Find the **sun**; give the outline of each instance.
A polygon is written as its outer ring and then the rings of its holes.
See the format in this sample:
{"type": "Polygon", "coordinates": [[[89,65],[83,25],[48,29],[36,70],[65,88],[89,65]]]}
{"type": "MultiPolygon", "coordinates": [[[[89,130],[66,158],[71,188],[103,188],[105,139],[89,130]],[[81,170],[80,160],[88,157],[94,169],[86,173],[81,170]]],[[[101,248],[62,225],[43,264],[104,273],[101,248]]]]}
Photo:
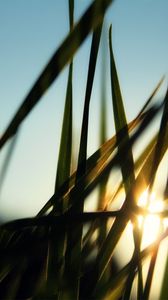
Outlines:
{"type": "Polygon", "coordinates": [[[142,247],[145,247],[152,243],[157,239],[163,228],[167,223],[167,222],[166,218],[163,222],[161,218],[160,219],[159,213],[163,211],[164,207],[164,204],[162,199],[158,199],[158,198],[154,192],[149,193],[146,189],[141,195],[138,202],[138,206],[139,206],[148,210],[148,214],[144,216],[140,215],[138,217],[138,223],[139,227],[142,231],[142,247]]]}

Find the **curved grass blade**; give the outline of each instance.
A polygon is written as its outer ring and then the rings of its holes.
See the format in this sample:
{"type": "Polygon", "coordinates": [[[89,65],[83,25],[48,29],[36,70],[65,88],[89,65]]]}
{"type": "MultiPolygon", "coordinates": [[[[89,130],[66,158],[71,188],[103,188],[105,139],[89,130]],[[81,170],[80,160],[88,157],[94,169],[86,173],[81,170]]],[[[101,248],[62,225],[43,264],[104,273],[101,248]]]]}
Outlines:
{"type": "Polygon", "coordinates": [[[0,149],[2,148],[9,138],[15,134],[20,125],[27,116],[38,102],[43,95],[53,82],[58,76],[65,66],[74,55],[90,32],[92,30],[96,28],[101,22],[108,7],[114,0],[94,0],[91,4],[69,35],[65,39],[58,49],[54,54],[45,68],[35,83],[23,102],[9,125],[2,136],[0,140],[0,149]]]}

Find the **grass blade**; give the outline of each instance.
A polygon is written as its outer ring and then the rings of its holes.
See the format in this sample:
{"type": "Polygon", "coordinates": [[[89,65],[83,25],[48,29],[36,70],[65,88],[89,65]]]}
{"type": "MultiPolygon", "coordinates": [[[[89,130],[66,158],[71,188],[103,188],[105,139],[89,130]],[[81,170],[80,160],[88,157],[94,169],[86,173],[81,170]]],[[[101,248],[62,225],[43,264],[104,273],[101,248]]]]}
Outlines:
{"type": "Polygon", "coordinates": [[[148,300],[149,298],[149,296],[151,288],[152,281],[155,267],[157,257],[159,248],[159,245],[158,245],[155,250],[152,254],[152,255],[149,268],[146,281],[143,294],[143,298],[144,300],[148,300]]]}
{"type": "MultiPolygon", "coordinates": [[[[87,148],[88,127],[89,117],[89,109],[92,89],[95,71],[100,40],[102,28],[102,21],[99,26],[95,30],[93,33],[90,56],[88,73],[86,89],[84,107],[81,135],[78,163],[76,175],[76,182],[77,184],[81,177],[85,174],[86,170],[87,148]]],[[[67,259],[66,257],[67,273],[72,274],[73,269],[73,274],[72,299],[78,299],[79,295],[80,278],[81,258],[81,249],[83,226],[81,225],[76,228],[71,229],[68,233],[67,244],[67,259]]],[[[83,202],[76,203],[72,209],[72,213],[74,212],[83,213],[83,202]]]]}
{"type": "MultiPolygon", "coordinates": [[[[55,193],[57,193],[58,189],[66,182],[70,175],[71,163],[72,143],[72,76],[73,64],[72,61],[70,65],[69,72],[67,90],[65,107],[62,130],[60,147],[58,161],[56,180],[55,189],[55,193]]],[[[60,209],[58,203],[54,204],[59,207],[58,208],[58,212],[62,213],[65,208],[63,204],[64,203],[60,203],[60,209]]]]}
{"type": "MultiPolygon", "coordinates": [[[[105,42],[103,38],[103,46],[101,50],[102,61],[101,80],[101,105],[100,112],[101,110],[100,125],[100,145],[104,144],[106,140],[107,131],[106,120],[107,116],[106,105],[106,81],[104,77],[105,77],[106,71],[106,51],[105,42]]],[[[99,195],[97,209],[100,210],[104,210],[106,206],[106,188],[108,180],[108,175],[100,184],[99,191],[99,195]]],[[[107,229],[107,225],[106,221],[104,222],[99,222],[98,241],[98,243],[99,247],[100,247],[106,236],[107,229]]],[[[92,231],[94,226],[92,224],[92,231]]]]}
{"type": "MultiPolygon", "coordinates": [[[[73,61],[71,61],[69,68],[68,81],[67,86],[65,106],[64,113],[60,145],[58,161],[56,178],[55,189],[56,194],[60,187],[67,181],[70,176],[71,165],[72,143],[72,87],[73,65],[73,61]]],[[[52,237],[49,241],[48,254],[48,265],[47,288],[49,293],[55,295],[59,298],[63,292],[61,286],[63,280],[63,276],[65,261],[66,233],[62,234],[60,238],[59,235],[60,229],[57,229],[57,226],[53,226],[50,228],[52,237]]],[[[66,202],[62,200],[58,199],[58,201],[54,203],[54,208],[57,213],[60,214],[64,212],[67,206],[67,200],[66,202]]],[[[73,28],[74,12],[74,0],[69,0],[69,16],[70,32],[73,28]]]]}

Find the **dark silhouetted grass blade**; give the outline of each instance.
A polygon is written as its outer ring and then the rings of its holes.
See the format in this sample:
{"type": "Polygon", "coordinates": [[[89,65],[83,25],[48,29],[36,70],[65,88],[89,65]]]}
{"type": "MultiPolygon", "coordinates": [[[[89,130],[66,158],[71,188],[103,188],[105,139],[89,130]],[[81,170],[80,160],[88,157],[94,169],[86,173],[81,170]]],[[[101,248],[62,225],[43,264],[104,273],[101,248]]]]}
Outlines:
{"type": "MultiPolygon", "coordinates": [[[[63,184],[67,181],[70,176],[71,165],[72,143],[72,84],[73,64],[72,60],[69,67],[68,81],[67,86],[65,106],[64,113],[62,129],[60,145],[55,186],[55,194],[63,184]]],[[[64,269],[65,262],[66,236],[66,232],[60,236],[59,235],[60,230],[55,226],[49,229],[52,231],[52,237],[49,242],[48,255],[48,275],[47,280],[48,288],[47,286],[48,291],[54,295],[58,295],[58,299],[63,292],[61,285],[62,285],[64,269]]],[[[59,199],[55,202],[53,207],[57,214],[60,214],[64,212],[67,206],[68,199],[65,201],[59,199]]],[[[73,28],[74,21],[74,0],[69,0],[69,16],[70,32],[73,28]]]]}
{"type": "MultiPolygon", "coordinates": [[[[102,28],[102,21],[93,33],[90,56],[88,73],[86,89],[84,107],[81,135],[79,151],[78,163],[75,182],[78,183],[79,179],[85,174],[86,170],[87,148],[88,131],[89,113],[89,109],[95,71],[100,40],[102,28]]],[[[67,257],[66,261],[67,271],[68,274],[72,274],[73,278],[72,287],[72,291],[73,299],[78,299],[79,295],[80,279],[81,257],[81,252],[82,236],[83,226],[79,224],[78,228],[71,229],[68,231],[67,246],[67,257]]],[[[72,209],[72,212],[83,212],[83,202],[75,203],[72,209]]]]}

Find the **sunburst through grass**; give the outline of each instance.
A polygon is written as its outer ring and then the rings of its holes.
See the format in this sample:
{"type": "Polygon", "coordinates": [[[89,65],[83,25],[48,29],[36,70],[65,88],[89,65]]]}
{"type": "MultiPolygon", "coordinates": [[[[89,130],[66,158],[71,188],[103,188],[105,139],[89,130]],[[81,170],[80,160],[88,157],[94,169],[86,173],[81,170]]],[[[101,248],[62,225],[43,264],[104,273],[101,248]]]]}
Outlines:
{"type": "MultiPolygon", "coordinates": [[[[157,194],[151,191],[157,170],[168,148],[168,128],[167,124],[168,98],[168,91],[163,101],[153,104],[152,101],[163,80],[161,80],[135,119],[128,124],[112,47],[111,26],[109,32],[110,71],[113,112],[116,133],[106,141],[105,123],[106,117],[105,101],[102,95],[101,146],[91,156],[87,157],[89,114],[89,109],[97,62],[105,11],[113,0],[94,0],[77,24],[73,24],[74,0],[69,0],[70,32],[58,49],[32,88],[4,133],[0,139],[0,149],[15,134],[23,121],[60,73],[67,63],[70,62],[65,109],[58,162],[55,190],[53,195],[35,217],[13,221],[0,226],[0,251],[1,255],[0,272],[0,299],[67,299],[71,300],[94,299],[101,299],[126,300],[130,299],[134,278],[138,278],[137,299],[149,299],[152,278],[158,250],[162,239],[168,236],[168,219],[165,213],[164,200],[158,198],[157,194]],[[73,139],[72,125],[74,72],[75,52],[81,47],[82,43],[91,31],[93,35],[91,46],[81,134],[80,150],[77,159],[78,163],[76,171],[71,175],[72,154],[71,150],[73,139]],[[132,252],[128,262],[121,267],[117,264],[115,254],[119,242],[124,235],[125,230],[131,222],[132,252]],[[142,143],[142,135],[149,127],[158,113],[162,114],[160,129],[144,148],[138,159],[134,159],[134,146],[138,142],[142,143]],[[89,197],[96,188],[100,188],[97,210],[95,201],[94,210],[86,213],[85,206],[86,201],[94,202],[93,197],[89,197]],[[116,190],[113,184],[109,184],[110,192],[106,189],[113,174],[116,178],[116,169],[122,176],[116,190]],[[123,203],[114,210],[112,206],[123,188],[123,203]],[[143,274],[144,261],[148,256],[150,261],[145,284],[143,274]],[[137,202],[137,195],[144,188],[142,177],[147,188],[139,197],[137,202]],[[138,204],[139,210],[135,210],[138,204]]],[[[4,180],[10,156],[14,147],[12,146],[7,156],[1,182],[4,180]]],[[[130,238],[122,249],[122,255],[128,251],[130,238]]],[[[166,280],[168,276],[168,266],[164,276],[166,280]]]]}

